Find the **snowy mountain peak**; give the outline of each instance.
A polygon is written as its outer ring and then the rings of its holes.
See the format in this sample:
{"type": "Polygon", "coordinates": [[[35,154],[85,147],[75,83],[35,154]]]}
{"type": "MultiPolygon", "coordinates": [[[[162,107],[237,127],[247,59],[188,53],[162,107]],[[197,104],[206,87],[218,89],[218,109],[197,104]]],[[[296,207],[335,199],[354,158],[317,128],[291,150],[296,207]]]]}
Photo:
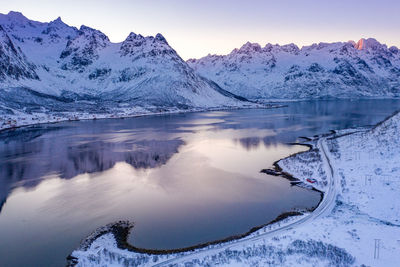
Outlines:
{"type": "Polygon", "coordinates": [[[65,27],[63,26],[70,27],[62,21],[61,17],[58,17],[58,18],[50,22],[49,21],[49,26],[58,26],[65,27]]]}
{"type": "Polygon", "coordinates": [[[234,49],[231,53],[232,55],[237,54],[245,54],[250,55],[254,53],[268,53],[282,51],[288,53],[298,53],[300,49],[299,50],[298,46],[292,43],[280,46],[282,45],[268,43],[263,47],[259,46],[261,45],[257,43],[246,42],[242,47],[238,49],[234,49]]]}
{"type": "Polygon", "coordinates": [[[92,64],[95,60],[99,59],[99,52],[106,47],[111,43],[109,39],[105,34],[98,30],[82,25],[79,30],[78,36],[74,40],[69,40],[67,44],[65,49],[61,53],[59,58],[67,61],[62,65],[62,69],[67,70],[76,70],[83,71],[83,69],[92,64]]]}
{"type": "Polygon", "coordinates": [[[166,39],[161,33],[157,33],[157,35],[155,37],[156,40],[163,42],[167,44],[168,44],[166,39]]]}
{"type": "Polygon", "coordinates": [[[365,41],[365,39],[363,38],[361,39],[356,43],[355,43],[354,47],[359,50],[365,49],[364,43],[365,41]]]}
{"type": "Polygon", "coordinates": [[[353,40],[350,40],[346,42],[352,45],[352,46],[356,48],[357,47],[357,43],[353,40]]]}
{"type": "Polygon", "coordinates": [[[166,38],[161,34],[159,32],[155,37],[151,36],[145,37],[140,34],[137,34],[133,32],[131,32],[128,36],[123,43],[129,43],[134,45],[137,46],[141,45],[147,41],[158,41],[168,45],[166,38]]]}
{"type": "Polygon", "coordinates": [[[277,44],[273,45],[275,44],[267,43],[263,49],[265,52],[271,52],[273,50],[280,49],[280,46],[277,44]]]}
{"type": "Polygon", "coordinates": [[[357,44],[354,42],[316,43],[309,46],[303,46],[300,50],[295,44],[281,45],[268,44],[260,50],[259,45],[248,42],[238,49],[234,49],[230,54],[222,56],[209,56],[198,59],[186,61],[200,75],[214,81],[226,90],[251,99],[289,98],[293,99],[338,97],[342,98],[357,97],[400,97],[400,53],[396,47],[389,48],[372,38],[360,40],[357,44]]]}
{"type": "Polygon", "coordinates": [[[108,112],[112,110],[130,110],[134,112],[144,112],[148,109],[178,109],[249,105],[243,99],[223,90],[214,83],[198,76],[167,42],[161,34],[146,37],[131,32],[123,43],[111,43],[108,37],[100,31],[83,25],[79,29],[66,25],[60,18],[48,23],[30,21],[21,14],[12,13],[8,15],[0,15],[0,84],[0,112],[12,110],[24,113],[26,108],[34,110],[48,109],[64,112],[74,110],[83,110],[87,113],[87,107],[96,112],[108,112]],[[80,100],[84,101],[83,107],[75,102],[80,100]]]}
{"type": "Polygon", "coordinates": [[[95,39],[99,39],[105,42],[110,42],[109,38],[103,33],[100,31],[89,27],[82,24],[79,30],[81,35],[83,34],[84,35],[87,37],[95,39]]]}
{"type": "Polygon", "coordinates": [[[6,15],[5,16],[11,21],[25,22],[29,21],[21,12],[11,11],[6,15]]]}
{"type": "Polygon", "coordinates": [[[298,53],[299,51],[300,50],[298,46],[293,43],[289,43],[291,44],[288,44],[281,46],[282,51],[289,53],[298,53]]]}
{"type": "Polygon", "coordinates": [[[61,17],[58,17],[58,18],[48,23],[44,24],[45,28],[42,30],[41,34],[49,34],[55,36],[59,36],[72,38],[76,36],[78,32],[78,30],[74,27],[72,27],[68,25],[62,21],[61,17]]]}
{"type": "Polygon", "coordinates": [[[383,45],[373,38],[367,38],[369,39],[362,38],[356,43],[354,47],[359,50],[377,50],[382,48],[386,48],[386,45],[383,45]]]}
{"type": "Polygon", "coordinates": [[[145,38],[140,34],[137,34],[133,32],[131,32],[125,40],[127,42],[137,40],[141,40],[145,38]]]}
{"type": "Polygon", "coordinates": [[[237,52],[242,53],[260,52],[262,51],[260,44],[256,43],[246,42],[241,48],[237,50],[237,52]]]}
{"type": "Polygon", "coordinates": [[[127,48],[132,46],[134,47],[138,47],[144,44],[145,40],[145,36],[144,38],[141,34],[136,34],[132,32],[128,35],[128,36],[123,42],[121,47],[123,46],[127,48]]]}
{"type": "Polygon", "coordinates": [[[23,15],[22,13],[13,11],[11,11],[7,14],[0,14],[0,24],[4,26],[4,28],[12,28],[10,29],[19,28],[30,28],[38,26],[42,24],[42,23],[30,20],[23,15]]]}
{"type": "Polygon", "coordinates": [[[120,52],[121,56],[128,56],[126,55],[133,56],[134,60],[139,58],[146,57],[150,57],[160,55],[172,55],[175,57],[179,57],[173,49],[169,45],[167,41],[159,32],[155,37],[151,36],[143,37],[142,35],[131,32],[124,42],[123,41],[120,47],[120,52]]]}

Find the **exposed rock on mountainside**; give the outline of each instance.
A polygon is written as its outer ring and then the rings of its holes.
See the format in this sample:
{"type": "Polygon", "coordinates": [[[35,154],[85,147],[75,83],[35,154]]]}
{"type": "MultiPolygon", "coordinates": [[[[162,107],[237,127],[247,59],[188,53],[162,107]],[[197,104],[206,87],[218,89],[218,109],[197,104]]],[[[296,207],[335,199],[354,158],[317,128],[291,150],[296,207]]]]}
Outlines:
{"type": "Polygon", "coordinates": [[[180,57],[161,34],[145,37],[132,33],[121,43],[112,43],[106,35],[97,30],[84,26],[79,29],[66,25],[60,18],[48,23],[32,21],[17,12],[11,12],[6,15],[0,14],[0,114],[7,114],[11,116],[0,122],[0,126],[12,119],[37,117],[34,113],[59,116],[58,112],[80,112],[72,116],[83,117],[82,112],[97,114],[107,114],[118,113],[131,114],[172,110],[236,107],[250,104],[242,101],[243,99],[225,91],[212,82],[197,75],[180,57]]]}
{"type": "Polygon", "coordinates": [[[6,80],[6,77],[10,77],[16,80],[23,78],[30,79],[39,79],[39,78],[35,71],[35,67],[30,63],[26,60],[26,56],[22,52],[21,50],[16,48],[6,32],[0,24],[0,81],[6,80]]]}
{"type": "Polygon", "coordinates": [[[230,54],[222,56],[214,55],[209,55],[203,58],[188,60],[188,64],[199,74],[218,83],[221,87],[234,93],[251,99],[286,98],[293,99],[338,97],[339,98],[366,97],[400,97],[400,53],[396,47],[388,47],[371,38],[369,39],[361,39],[357,44],[353,41],[333,43],[321,43],[303,47],[299,49],[295,44],[282,45],[284,46],[268,44],[264,47],[248,42],[239,49],[234,49],[230,54]]]}

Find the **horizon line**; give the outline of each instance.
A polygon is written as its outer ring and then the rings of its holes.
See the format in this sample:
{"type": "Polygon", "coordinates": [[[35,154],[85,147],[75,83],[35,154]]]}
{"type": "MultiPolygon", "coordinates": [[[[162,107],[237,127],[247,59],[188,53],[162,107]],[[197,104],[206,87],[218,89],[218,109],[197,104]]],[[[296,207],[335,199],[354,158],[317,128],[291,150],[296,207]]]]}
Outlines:
{"type": "MultiPolygon", "coordinates": [[[[208,52],[206,55],[197,57],[189,57],[183,61],[199,59],[210,56],[224,56],[228,55],[234,51],[238,50],[247,44],[258,45],[263,48],[269,45],[284,47],[282,46],[294,45],[300,50],[315,45],[324,44],[347,43],[352,43],[357,44],[363,40],[373,39],[382,45],[385,45],[388,49],[393,47],[399,49],[399,46],[395,45],[389,45],[386,43],[382,43],[374,37],[361,37],[357,42],[353,40],[343,41],[344,40],[328,42],[330,41],[324,41],[314,42],[306,44],[300,46],[298,43],[294,42],[286,43],[284,44],[268,42],[263,46],[260,42],[253,42],[249,40],[245,41],[241,46],[237,47],[230,48],[230,52],[222,53],[218,53],[208,52]]],[[[144,37],[145,38],[155,37],[159,34],[165,37],[165,35],[159,32],[153,35],[143,35],[132,31],[121,41],[115,41],[110,39],[108,34],[99,29],[93,28],[93,27],[82,24],[78,27],[68,24],[62,20],[61,16],[57,16],[57,18],[53,20],[47,21],[42,21],[31,19],[27,17],[20,11],[11,10],[7,13],[0,13],[0,15],[7,16],[11,16],[14,14],[22,16],[23,18],[33,22],[42,23],[46,23],[48,24],[59,20],[60,21],[69,27],[74,28],[80,31],[82,27],[87,27],[100,32],[106,36],[112,44],[118,44],[122,43],[133,33],[144,37]]],[[[175,49],[172,45],[168,44],[171,48],[175,50],[175,49]]],[[[165,38],[167,41],[168,43],[168,38],[165,38]]],[[[183,58],[180,54],[179,56],[183,58]]]]}

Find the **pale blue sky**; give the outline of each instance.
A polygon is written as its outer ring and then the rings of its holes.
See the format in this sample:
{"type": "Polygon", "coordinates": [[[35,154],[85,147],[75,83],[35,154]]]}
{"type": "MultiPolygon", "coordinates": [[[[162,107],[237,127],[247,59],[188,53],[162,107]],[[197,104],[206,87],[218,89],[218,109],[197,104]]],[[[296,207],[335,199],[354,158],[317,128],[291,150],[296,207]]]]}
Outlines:
{"type": "Polygon", "coordinates": [[[313,0],[277,0],[273,1],[265,0],[143,0],[63,0],[1,0],[0,13],[7,13],[11,10],[22,12],[28,18],[41,21],[49,21],[61,16],[65,23],[78,27],[82,24],[101,30],[114,42],[123,41],[131,31],[145,35],[154,35],[161,32],[184,59],[204,56],[209,53],[224,54],[229,53],[234,47],[239,47],[247,41],[257,42],[264,46],[267,42],[284,44],[293,42],[300,46],[322,41],[326,42],[356,40],[365,37],[373,37],[384,43],[400,47],[400,0],[337,0],[333,1],[313,0]]]}

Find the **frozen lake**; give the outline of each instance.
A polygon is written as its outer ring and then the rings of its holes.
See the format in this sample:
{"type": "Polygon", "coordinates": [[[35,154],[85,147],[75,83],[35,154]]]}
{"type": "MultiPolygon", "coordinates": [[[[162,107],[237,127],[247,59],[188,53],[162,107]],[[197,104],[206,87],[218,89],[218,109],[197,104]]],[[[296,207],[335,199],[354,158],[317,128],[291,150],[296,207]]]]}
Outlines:
{"type": "Polygon", "coordinates": [[[186,247],[244,233],[256,226],[267,223],[282,213],[296,209],[308,209],[316,206],[320,198],[319,193],[290,185],[289,180],[260,173],[261,169],[271,167],[276,160],[308,148],[286,144],[298,141],[300,136],[310,136],[331,130],[375,124],[400,108],[400,100],[360,100],[356,101],[319,101],[287,103],[288,107],[276,109],[263,109],[194,113],[107,120],[69,122],[24,128],[0,133],[0,266],[64,266],[66,257],[86,235],[98,227],[117,220],[129,220],[136,223],[130,238],[131,245],[151,249],[169,249],[186,247]]]}

